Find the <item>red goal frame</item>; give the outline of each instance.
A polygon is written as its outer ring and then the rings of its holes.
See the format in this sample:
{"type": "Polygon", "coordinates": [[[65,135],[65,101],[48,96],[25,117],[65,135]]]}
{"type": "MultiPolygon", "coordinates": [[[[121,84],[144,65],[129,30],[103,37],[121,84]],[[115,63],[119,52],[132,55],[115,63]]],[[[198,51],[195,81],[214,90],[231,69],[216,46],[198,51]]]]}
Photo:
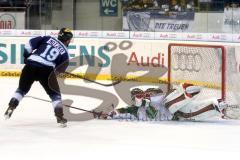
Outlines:
{"type": "Polygon", "coordinates": [[[225,87],[226,89],[225,85],[226,77],[225,79],[226,65],[226,51],[224,46],[220,45],[216,45],[200,44],[196,44],[180,43],[170,43],[168,46],[168,73],[167,75],[168,89],[170,89],[171,83],[171,53],[172,55],[171,49],[174,45],[174,47],[178,46],[183,47],[197,47],[212,48],[221,49],[222,55],[221,59],[222,61],[221,81],[221,99],[225,100],[225,87]]]}

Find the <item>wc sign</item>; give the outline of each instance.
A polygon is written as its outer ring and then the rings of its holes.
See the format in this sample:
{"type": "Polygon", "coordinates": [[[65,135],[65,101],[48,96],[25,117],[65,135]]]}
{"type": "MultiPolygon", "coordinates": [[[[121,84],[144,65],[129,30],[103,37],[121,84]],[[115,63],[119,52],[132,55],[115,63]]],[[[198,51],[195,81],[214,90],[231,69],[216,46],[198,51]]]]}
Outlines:
{"type": "Polygon", "coordinates": [[[118,14],[118,0],[100,0],[100,16],[117,16],[118,14]]]}

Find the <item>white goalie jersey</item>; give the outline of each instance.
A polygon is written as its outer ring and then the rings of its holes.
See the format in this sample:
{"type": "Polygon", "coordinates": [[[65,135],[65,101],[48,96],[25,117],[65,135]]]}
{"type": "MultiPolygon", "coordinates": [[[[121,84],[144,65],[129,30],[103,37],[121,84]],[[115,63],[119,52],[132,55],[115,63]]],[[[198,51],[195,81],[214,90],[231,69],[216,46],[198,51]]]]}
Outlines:
{"type": "Polygon", "coordinates": [[[165,98],[165,94],[161,94],[159,95],[155,95],[151,96],[151,104],[157,111],[156,118],[154,119],[161,121],[168,120],[172,120],[173,118],[173,114],[165,107],[163,101],[164,103],[165,98]]]}

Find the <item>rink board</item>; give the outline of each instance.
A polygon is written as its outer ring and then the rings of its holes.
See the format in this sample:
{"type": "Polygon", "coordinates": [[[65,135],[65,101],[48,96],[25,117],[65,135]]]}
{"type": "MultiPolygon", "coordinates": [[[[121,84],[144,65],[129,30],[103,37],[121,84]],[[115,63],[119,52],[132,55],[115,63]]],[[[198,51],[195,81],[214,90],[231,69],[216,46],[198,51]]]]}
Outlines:
{"type": "MultiPolygon", "coordinates": [[[[109,80],[117,78],[145,81],[150,81],[159,82],[159,80],[166,81],[167,76],[168,58],[168,47],[170,43],[194,44],[207,45],[220,45],[226,47],[226,56],[228,56],[228,47],[235,51],[235,55],[240,55],[240,47],[238,43],[215,42],[193,41],[184,41],[151,39],[151,37],[139,39],[124,38],[124,37],[117,39],[110,38],[82,37],[75,37],[69,48],[70,57],[71,61],[70,66],[70,70],[75,73],[92,78],[96,78],[99,80],[109,80]],[[158,75],[155,76],[147,75],[146,72],[151,70],[159,71],[158,75]],[[95,59],[88,58],[93,55],[95,59]],[[135,69],[131,69],[133,65],[135,69]],[[124,67],[124,72],[122,71],[124,67]]],[[[18,77],[23,66],[24,66],[23,57],[24,44],[34,36],[2,36],[0,42],[0,76],[14,77],[18,77]]],[[[240,67],[240,56],[236,56],[238,72],[240,67]]]]}

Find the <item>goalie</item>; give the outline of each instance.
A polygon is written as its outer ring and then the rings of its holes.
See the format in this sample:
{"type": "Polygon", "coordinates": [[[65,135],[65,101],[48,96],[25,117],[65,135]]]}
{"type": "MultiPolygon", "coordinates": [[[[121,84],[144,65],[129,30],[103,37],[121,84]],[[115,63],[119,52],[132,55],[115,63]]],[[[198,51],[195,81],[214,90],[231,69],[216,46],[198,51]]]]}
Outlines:
{"type": "Polygon", "coordinates": [[[104,116],[103,118],[114,119],[122,119],[145,120],[154,120],[158,121],[169,120],[192,120],[199,121],[211,118],[216,116],[221,117],[226,114],[225,109],[229,106],[223,101],[219,100],[215,98],[210,98],[202,100],[197,99],[202,88],[198,86],[194,86],[190,84],[182,84],[175,87],[167,93],[164,94],[160,89],[154,88],[150,88],[145,91],[138,88],[133,89],[131,92],[132,101],[132,105],[126,108],[120,108],[114,111],[109,113],[108,116],[104,116]]]}

